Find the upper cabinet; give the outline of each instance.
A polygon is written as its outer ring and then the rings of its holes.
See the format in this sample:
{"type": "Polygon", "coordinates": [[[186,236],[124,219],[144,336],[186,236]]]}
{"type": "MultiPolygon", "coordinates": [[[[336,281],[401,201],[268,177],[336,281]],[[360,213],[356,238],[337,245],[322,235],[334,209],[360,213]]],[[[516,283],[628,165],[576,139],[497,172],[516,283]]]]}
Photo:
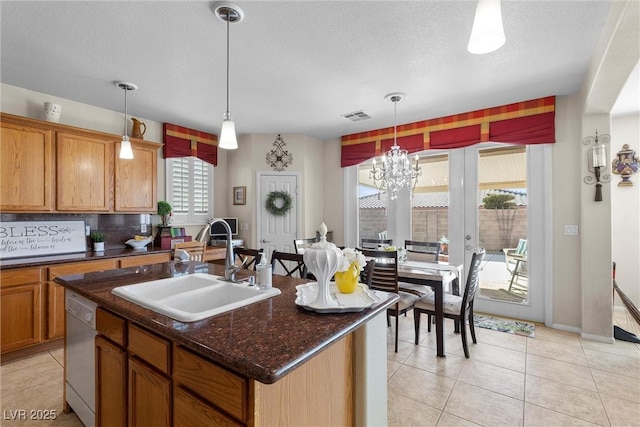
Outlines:
{"type": "Polygon", "coordinates": [[[0,211],[5,212],[84,212],[106,213],[117,212],[142,213],[155,213],[157,201],[157,152],[161,144],[134,139],[131,140],[135,158],[131,160],[119,159],[117,155],[120,148],[120,136],[107,134],[43,121],[2,114],[2,137],[0,141],[0,211]]]}
{"type": "Polygon", "coordinates": [[[53,131],[21,124],[15,124],[3,117],[1,125],[0,150],[0,210],[18,212],[47,212],[53,210],[53,200],[52,196],[53,188],[54,166],[53,131]]]}
{"type": "MultiPolygon", "coordinates": [[[[132,147],[135,159],[119,159],[116,154],[115,169],[115,210],[121,212],[151,212],[155,213],[157,204],[157,153],[158,145],[152,143],[132,142],[132,147]]],[[[120,147],[120,141],[115,145],[115,153],[119,153],[120,147]]]]}
{"type": "Polygon", "coordinates": [[[57,165],[56,206],[57,210],[76,212],[80,211],[101,212],[108,212],[112,210],[112,206],[114,174],[113,170],[114,158],[114,145],[112,141],[67,133],[59,132],[56,139],[57,165]]]}

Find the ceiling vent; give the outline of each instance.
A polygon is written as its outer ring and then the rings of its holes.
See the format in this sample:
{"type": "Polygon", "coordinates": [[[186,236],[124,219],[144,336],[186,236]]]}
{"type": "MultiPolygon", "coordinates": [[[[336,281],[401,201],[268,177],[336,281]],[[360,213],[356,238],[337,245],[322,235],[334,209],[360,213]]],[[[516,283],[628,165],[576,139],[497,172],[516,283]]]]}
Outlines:
{"type": "Polygon", "coordinates": [[[369,115],[360,110],[361,111],[352,112],[341,116],[345,118],[355,122],[356,121],[361,121],[366,120],[372,118],[369,115]]]}

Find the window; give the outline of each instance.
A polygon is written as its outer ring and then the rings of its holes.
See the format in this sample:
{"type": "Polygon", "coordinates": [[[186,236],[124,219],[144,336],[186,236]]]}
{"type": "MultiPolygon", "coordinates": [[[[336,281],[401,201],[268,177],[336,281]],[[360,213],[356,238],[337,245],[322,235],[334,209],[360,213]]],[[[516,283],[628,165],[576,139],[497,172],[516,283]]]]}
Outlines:
{"type": "Polygon", "coordinates": [[[173,206],[173,224],[203,223],[213,216],[213,165],[194,157],[184,157],[182,158],[170,158],[166,160],[166,191],[167,201],[173,206]]]}

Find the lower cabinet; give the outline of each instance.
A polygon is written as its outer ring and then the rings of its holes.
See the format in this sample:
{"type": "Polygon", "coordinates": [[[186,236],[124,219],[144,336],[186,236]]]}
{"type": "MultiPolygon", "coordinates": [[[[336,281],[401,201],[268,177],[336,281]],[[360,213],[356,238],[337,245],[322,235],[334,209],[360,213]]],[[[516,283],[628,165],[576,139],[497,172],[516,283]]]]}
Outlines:
{"type": "Polygon", "coordinates": [[[47,309],[46,318],[47,323],[46,332],[46,339],[52,339],[64,337],[65,327],[65,291],[63,287],[53,282],[46,282],[47,296],[47,301],[46,305],[47,309]]]}
{"type": "Polygon", "coordinates": [[[41,268],[23,268],[2,272],[0,279],[0,308],[1,324],[0,349],[2,353],[37,344],[42,341],[42,331],[43,327],[41,303],[42,299],[41,268]]]}
{"type": "Polygon", "coordinates": [[[170,379],[154,370],[145,363],[135,357],[129,357],[128,382],[129,397],[128,399],[129,411],[129,426],[136,427],[141,427],[154,426],[159,427],[171,425],[171,381],[170,379]]]}
{"type": "Polygon", "coordinates": [[[96,426],[127,427],[127,356],[126,351],[116,344],[99,335],[95,340],[96,398],[95,406],[96,426]]]}

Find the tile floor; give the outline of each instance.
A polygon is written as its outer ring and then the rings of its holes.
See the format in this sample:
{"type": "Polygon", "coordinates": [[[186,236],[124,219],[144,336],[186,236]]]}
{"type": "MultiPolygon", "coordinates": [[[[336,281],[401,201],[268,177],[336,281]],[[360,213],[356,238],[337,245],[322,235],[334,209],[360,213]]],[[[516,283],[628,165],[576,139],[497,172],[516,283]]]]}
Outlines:
{"type": "MultiPolygon", "coordinates": [[[[536,338],[528,338],[476,327],[478,344],[470,346],[470,359],[464,358],[460,336],[453,333],[453,324],[447,319],[445,343],[447,358],[436,358],[435,332],[421,331],[420,345],[414,346],[413,317],[400,318],[400,340],[398,354],[393,351],[394,329],[388,330],[388,426],[545,426],[590,425],[613,426],[640,426],[640,345],[622,341],[611,344],[583,340],[576,334],[536,325],[536,338]]],[[[615,324],[639,336],[640,329],[626,311],[615,311],[615,324]]],[[[421,326],[426,326],[425,315],[421,326]]]]}
{"type": "MultiPolygon", "coordinates": [[[[536,326],[536,338],[532,339],[476,328],[479,343],[471,346],[471,359],[464,359],[460,337],[452,333],[452,324],[446,324],[446,358],[435,358],[435,333],[422,332],[419,346],[413,345],[413,318],[401,316],[399,353],[393,351],[393,328],[388,333],[388,420],[389,426],[558,426],[577,425],[640,426],[640,345],[618,341],[614,345],[583,340],[576,334],[536,326]]],[[[12,361],[3,361],[0,371],[1,426],[83,426],[75,415],[62,413],[63,350],[58,348],[12,361]],[[16,420],[11,418],[24,409],[28,419],[31,410],[56,410],[55,420],[16,420]]],[[[640,330],[625,311],[616,311],[616,325],[640,336],[640,330]]]]}

